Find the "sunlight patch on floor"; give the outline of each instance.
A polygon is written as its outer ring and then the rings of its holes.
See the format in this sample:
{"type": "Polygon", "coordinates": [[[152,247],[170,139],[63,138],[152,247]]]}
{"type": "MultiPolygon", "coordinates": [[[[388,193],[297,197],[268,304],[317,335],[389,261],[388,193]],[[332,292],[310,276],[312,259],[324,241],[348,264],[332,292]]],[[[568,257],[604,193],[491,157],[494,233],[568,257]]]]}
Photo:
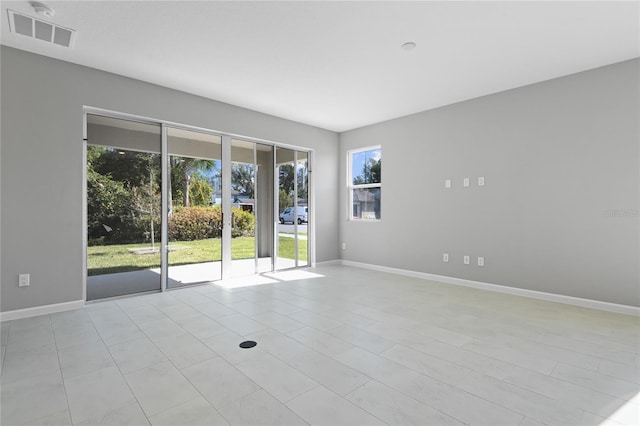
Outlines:
{"type": "Polygon", "coordinates": [[[291,281],[307,279],[316,278],[322,278],[325,276],[323,275],[311,272],[304,270],[293,270],[289,271],[285,271],[281,272],[269,273],[264,274],[264,276],[271,277],[279,281],[291,281]]]}

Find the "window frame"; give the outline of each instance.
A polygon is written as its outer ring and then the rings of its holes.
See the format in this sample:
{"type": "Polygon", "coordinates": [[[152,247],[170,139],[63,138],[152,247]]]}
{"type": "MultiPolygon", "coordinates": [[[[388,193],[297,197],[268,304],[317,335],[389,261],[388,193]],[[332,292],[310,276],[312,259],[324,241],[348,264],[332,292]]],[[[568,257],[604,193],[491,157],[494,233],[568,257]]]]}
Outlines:
{"type": "Polygon", "coordinates": [[[382,158],[382,145],[374,145],[365,147],[347,150],[346,166],[347,177],[346,175],[347,193],[347,220],[351,222],[361,222],[374,223],[382,221],[382,202],[381,198],[383,178],[381,172],[380,183],[358,184],[353,184],[353,158],[356,154],[369,151],[380,150],[380,158],[382,158]],[[380,191],[380,218],[369,219],[367,218],[358,218],[353,216],[353,192],[357,189],[369,189],[372,188],[378,188],[380,191]]]}

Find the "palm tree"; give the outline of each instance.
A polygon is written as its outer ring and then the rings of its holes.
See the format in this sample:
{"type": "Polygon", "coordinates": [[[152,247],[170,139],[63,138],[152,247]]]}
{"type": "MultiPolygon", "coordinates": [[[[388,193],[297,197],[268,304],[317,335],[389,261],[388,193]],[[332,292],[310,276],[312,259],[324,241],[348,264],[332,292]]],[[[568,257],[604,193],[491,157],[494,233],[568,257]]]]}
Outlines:
{"type": "MultiPolygon", "coordinates": [[[[212,171],[216,169],[216,163],[212,160],[208,160],[185,157],[172,156],[170,161],[171,163],[171,171],[172,177],[178,178],[179,176],[183,186],[182,195],[184,207],[190,207],[189,190],[192,174],[196,171],[212,171]]],[[[170,196],[169,205],[172,206],[172,192],[170,189],[169,194],[170,196]]]]}

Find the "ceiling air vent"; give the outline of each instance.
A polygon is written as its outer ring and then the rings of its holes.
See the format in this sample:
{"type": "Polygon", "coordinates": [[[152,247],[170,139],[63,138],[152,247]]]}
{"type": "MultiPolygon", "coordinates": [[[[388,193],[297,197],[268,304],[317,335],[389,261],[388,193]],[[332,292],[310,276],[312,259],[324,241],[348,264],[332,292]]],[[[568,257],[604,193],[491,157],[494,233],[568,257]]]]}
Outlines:
{"type": "Polygon", "coordinates": [[[21,35],[37,39],[65,47],[71,47],[74,39],[75,30],[63,27],[44,21],[10,10],[8,11],[10,27],[11,31],[21,35]]]}

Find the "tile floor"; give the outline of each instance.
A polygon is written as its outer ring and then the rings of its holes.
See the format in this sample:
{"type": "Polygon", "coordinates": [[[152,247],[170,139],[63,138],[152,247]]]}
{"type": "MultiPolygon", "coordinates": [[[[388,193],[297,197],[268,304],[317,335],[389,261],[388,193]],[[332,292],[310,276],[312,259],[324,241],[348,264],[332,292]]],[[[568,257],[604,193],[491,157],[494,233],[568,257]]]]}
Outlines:
{"type": "Polygon", "coordinates": [[[262,285],[228,288],[212,284],[91,304],[83,309],[2,323],[1,425],[248,425],[309,424],[342,425],[410,424],[433,425],[640,425],[640,318],[340,266],[274,274],[262,285]],[[258,347],[241,350],[237,344],[246,339],[257,340],[258,347]]]}

